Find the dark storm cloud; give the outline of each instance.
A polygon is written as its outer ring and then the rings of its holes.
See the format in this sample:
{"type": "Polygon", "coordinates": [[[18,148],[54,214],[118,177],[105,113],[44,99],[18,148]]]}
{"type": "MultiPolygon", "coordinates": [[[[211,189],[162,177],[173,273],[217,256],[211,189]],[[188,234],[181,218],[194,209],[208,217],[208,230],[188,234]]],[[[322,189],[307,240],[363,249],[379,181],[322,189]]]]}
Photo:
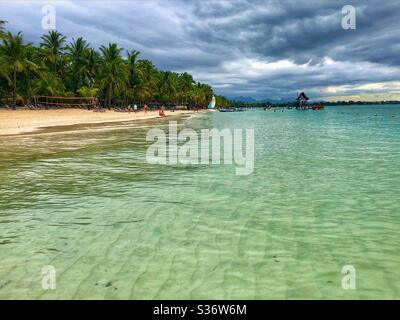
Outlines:
{"type": "MultiPolygon", "coordinates": [[[[57,11],[57,28],[71,38],[83,35],[95,47],[111,42],[118,42],[125,50],[140,49],[143,58],[152,59],[159,68],[193,72],[197,79],[211,83],[218,93],[230,95],[247,95],[258,98],[292,97],[299,90],[306,90],[317,97],[332,96],[332,92],[338,95],[342,93],[359,94],[363,84],[396,81],[400,75],[400,34],[398,26],[400,15],[400,1],[317,1],[313,0],[291,1],[259,1],[255,0],[209,1],[161,1],[75,1],[53,2],[57,11]],[[343,6],[348,4],[355,6],[357,10],[357,30],[343,30],[341,23],[343,6]]],[[[0,6],[0,19],[10,20],[9,28],[14,31],[23,30],[28,41],[38,42],[44,31],[40,27],[42,5],[52,2],[1,1],[0,6]]],[[[369,92],[388,90],[386,86],[368,87],[369,92]]]]}
{"type": "Polygon", "coordinates": [[[221,45],[252,52],[272,60],[288,58],[301,63],[313,59],[320,59],[327,56],[334,58],[356,61],[360,60],[387,63],[397,65],[399,57],[398,48],[400,37],[398,25],[400,2],[396,1],[361,1],[353,3],[357,9],[357,30],[351,31],[343,30],[341,26],[342,13],[341,8],[349,1],[261,1],[256,3],[252,1],[247,2],[239,1],[236,7],[236,1],[231,2],[231,7],[227,7],[225,12],[219,1],[212,2],[207,10],[202,10],[203,2],[196,2],[193,12],[197,18],[188,28],[190,35],[198,41],[207,43],[211,41],[216,42],[221,45]]]}

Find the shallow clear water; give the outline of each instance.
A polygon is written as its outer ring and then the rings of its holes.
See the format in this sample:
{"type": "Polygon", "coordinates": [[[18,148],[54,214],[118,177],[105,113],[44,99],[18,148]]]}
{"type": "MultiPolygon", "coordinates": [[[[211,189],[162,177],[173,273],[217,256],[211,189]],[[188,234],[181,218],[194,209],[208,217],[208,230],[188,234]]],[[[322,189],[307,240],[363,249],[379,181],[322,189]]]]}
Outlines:
{"type": "MultiPolygon", "coordinates": [[[[289,112],[251,111],[240,113],[211,113],[179,121],[181,128],[255,128],[255,172],[249,176],[236,176],[233,166],[161,166],[145,163],[145,152],[150,143],[144,140],[150,124],[120,128],[0,138],[0,298],[90,299],[190,299],[232,299],[343,298],[347,299],[400,298],[400,106],[354,106],[350,107],[329,107],[324,111],[289,112]],[[47,264],[56,268],[57,290],[43,290],[41,270],[47,264]],[[356,268],[356,290],[342,289],[342,266],[351,264],[356,268]]],[[[158,125],[165,129],[167,119],[158,125]]]]}

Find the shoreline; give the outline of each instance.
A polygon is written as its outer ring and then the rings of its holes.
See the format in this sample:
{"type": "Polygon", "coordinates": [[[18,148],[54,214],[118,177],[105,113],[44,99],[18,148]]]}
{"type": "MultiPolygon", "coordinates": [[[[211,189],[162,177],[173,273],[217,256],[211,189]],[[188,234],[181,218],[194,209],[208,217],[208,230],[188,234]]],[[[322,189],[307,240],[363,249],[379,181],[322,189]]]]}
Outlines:
{"type": "MultiPolygon", "coordinates": [[[[104,112],[94,112],[89,110],[79,109],[36,110],[9,110],[5,109],[0,111],[0,137],[12,136],[19,135],[44,133],[49,131],[54,132],[61,132],[76,128],[78,126],[95,126],[97,127],[122,124],[135,121],[161,118],[157,111],[148,111],[146,114],[142,111],[134,112],[118,112],[111,110],[104,112]]],[[[194,114],[193,110],[177,110],[175,111],[165,111],[166,117],[194,114]]],[[[206,112],[206,110],[198,112],[206,112]]]]}

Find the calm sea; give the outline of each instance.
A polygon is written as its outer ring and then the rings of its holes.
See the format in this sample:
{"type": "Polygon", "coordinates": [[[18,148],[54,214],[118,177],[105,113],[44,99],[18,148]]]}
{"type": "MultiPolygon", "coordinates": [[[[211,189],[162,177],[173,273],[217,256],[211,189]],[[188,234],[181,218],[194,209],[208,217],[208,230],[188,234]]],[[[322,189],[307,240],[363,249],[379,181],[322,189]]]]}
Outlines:
{"type": "MultiPolygon", "coordinates": [[[[238,299],[337,298],[341,299],[400,298],[400,106],[335,106],[322,111],[292,111],[278,112],[255,110],[239,113],[209,113],[179,120],[180,128],[255,128],[255,169],[251,176],[237,176],[232,165],[172,166],[153,165],[146,162],[145,153],[150,143],[145,140],[146,133],[154,124],[145,122],[116,128],[107,128],[0,138],[0,298],[90,299],[238,299]],[[43,266],[53,266],[56,273],[56,290],[43,290],[43,266]],[[342,267],[354,266],[356,289],[343,290],[342,267]]],[[[166,130],[169,118],[157,122],[158,127],[166,130]]]]}

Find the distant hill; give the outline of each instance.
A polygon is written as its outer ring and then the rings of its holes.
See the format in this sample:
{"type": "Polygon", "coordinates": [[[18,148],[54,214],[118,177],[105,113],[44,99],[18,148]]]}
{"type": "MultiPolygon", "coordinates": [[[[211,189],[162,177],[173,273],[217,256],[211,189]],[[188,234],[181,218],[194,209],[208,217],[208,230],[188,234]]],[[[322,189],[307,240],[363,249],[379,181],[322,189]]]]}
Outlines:
{"type": "Polygon", "coordinates": [[[239,102],[252,103],[257,103],[262,102],[251,97],[240,96],[238,97],[229,97],[229,99],[235,101],[239,102]]]}
{"type": "Polygon", "coordinates": [[[281,99],[283,100],[277,99],[266,99],[268,98],[260,99],[255,99],[251,97],[245,96],[237,96],[239,97],[231,96],[233,97],[228,97],[228,99],[239,102],[248,103],[267,103],[265,102],[274,103],[281,103],[290,102],[289,100],[281,99]]]}

